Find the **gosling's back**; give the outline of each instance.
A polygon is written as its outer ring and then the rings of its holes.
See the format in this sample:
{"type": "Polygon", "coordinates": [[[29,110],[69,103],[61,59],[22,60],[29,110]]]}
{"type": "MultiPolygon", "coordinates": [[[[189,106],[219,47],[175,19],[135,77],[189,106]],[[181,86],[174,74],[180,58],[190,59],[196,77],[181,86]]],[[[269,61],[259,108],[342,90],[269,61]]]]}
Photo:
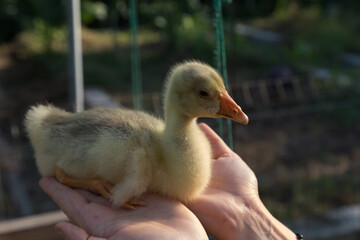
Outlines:
{"type": "Polygon", "coordinates": [[[98,108],[78,113],[73,114],[49,105],[48,106],[40,105],[30,109],[26,115],[25,123],[26,129],[35,151],[36,160],[40,173],[44,176],[53,176],[56,165],[62,168],[69,174],[81,178],[100,176],[112,182],[118,181],[121,177],[125,162],[124,160],[128,159],[133,151],[140,146],[144,149],[148,147],[146,143],[152,143],[151,138],[156,138],[163,130],[164,124],[161,120],[142,112],[135,112],[131,110],[110,108],[98,108]],[[117,167],[117,171],[113,170],[117,167]]]}

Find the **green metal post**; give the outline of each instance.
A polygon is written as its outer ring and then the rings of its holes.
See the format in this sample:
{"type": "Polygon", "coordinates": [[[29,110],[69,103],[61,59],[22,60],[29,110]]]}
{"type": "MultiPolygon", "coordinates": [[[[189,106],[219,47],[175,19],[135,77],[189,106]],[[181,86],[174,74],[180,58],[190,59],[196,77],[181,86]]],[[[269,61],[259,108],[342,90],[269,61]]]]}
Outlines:
{"type": "Polygon", "coordinates": [[[137,4],[137,0],[130,0],[129,4],[130,8],[130,22],[131,44],[131,73],[132,85],[133,101],[133,105],[135,109],[142,109],[142,93],[141,72],[140,55],[138,39],[138,27],[137,4]]]}
{"type": "MultiPolygon", "coordinates": [[[[222,4],[221,0],[214,0],[214,10],[215,32],[215,64],[216,68],[223,78],[226,89],[228,89],[228,80],[227,73],[226,58],[226,54],[224,34],[223,23],[222,8],[222,4]]],[[[232,129],[231,120],[226,118],[227,136],[227,142],[230,148],[233,149],[233,144],[232,129]]],[[[218,132],[221,138],[223,136],[223,123],[222,119],[218,119],[218,132]]]]}

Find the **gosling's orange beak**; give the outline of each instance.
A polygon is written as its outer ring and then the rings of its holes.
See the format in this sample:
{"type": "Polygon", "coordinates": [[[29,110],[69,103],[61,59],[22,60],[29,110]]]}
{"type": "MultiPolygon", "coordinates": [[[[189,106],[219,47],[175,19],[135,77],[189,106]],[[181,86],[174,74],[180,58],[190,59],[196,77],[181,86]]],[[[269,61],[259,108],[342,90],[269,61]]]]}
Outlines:
{"type": "Polygon", "coordinates": [[[245,125],[247,125],[249,120],[247,116],[231,97],[229,95],[227,92],[228,91],[224,91],[220,93],[219,92],[220,108],[217,114],[219,117],[223,117],[236,121],[245,125]]]}

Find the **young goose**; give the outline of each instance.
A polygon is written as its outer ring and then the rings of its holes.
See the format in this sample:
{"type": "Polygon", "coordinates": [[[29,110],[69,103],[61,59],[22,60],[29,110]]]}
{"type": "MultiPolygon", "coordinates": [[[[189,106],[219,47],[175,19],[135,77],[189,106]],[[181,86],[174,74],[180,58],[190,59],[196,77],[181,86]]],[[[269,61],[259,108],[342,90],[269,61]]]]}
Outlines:
{"type": "Polygon", "coordinates": [[[25,119],[25,126],[35,151],[37,165],[40,172],[43,176],[56,176],[59,181],[69,186],[91,190],[101,194],[115,205],[133,208],[133,204],[144,204],[136,199],[146,191],[157,192],[184,202],[188,202],[198,197],[207,185],[211,174],[211,160],[212,154],[209,142],[198,126],[196,121],[198,117],[225,117],[244,124],[248,124],[248,119],[241,109],[226,92],[223,81],[217,72],[208,65],[194,61],[178,64],[170,70],[165,88],[164,100],[165,110],[165,121],[161,120],[143,112],[124,109],[98,108],[77,113],[70,113],[50,105],[40,105],[32,107],[27,113],[25,119]]]}

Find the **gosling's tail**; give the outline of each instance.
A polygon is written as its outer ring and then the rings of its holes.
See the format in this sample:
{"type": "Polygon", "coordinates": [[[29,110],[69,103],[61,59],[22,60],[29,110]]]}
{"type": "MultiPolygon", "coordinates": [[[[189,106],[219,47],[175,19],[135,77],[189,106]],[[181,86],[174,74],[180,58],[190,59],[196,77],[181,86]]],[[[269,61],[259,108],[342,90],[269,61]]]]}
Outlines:
{"type": "Polygon", "coordinates": [[[26,114],[24,122],[25,128],[31,143],[35,152],[35,156],[38,168],[40,173],[44,176],[53,176],[54,172],[56,160],[53,156],[49,155],[46,150],[46,146],[49,140],[48,134],[50,129],[48,123],[49,117],[54,117],[58,119],[65,116],[70,113],[55,107],[51,105],[38,105],[30,108],[26,114]]]}
{"type": "Polygon", "coordinates": [[[25,126],[26,131],[34,148],[36,148],[36,146],[40,144],[43,139],[43,137],[46,132],[48,128],[45,123],[47,118],[51,115],[56,117],[58,119],[65,116],[69,114],[69,113],[61,109],[57,108],[52,105],[39,105],[35,106],[32,106],[28,111],[25,116],[24,124],[25,126]]]}
{"type": "Polygon", "coordinates": [[[51,105],[38,105],[36,106],[32,106],[28,111],[25,116],[25,120],[24,123],[26,131],[31,141],[35,140],[35,136],[39,134],[43,128],[42,125],[47,116],[53,111],[54,111],[60,110],[51,105]]]}

